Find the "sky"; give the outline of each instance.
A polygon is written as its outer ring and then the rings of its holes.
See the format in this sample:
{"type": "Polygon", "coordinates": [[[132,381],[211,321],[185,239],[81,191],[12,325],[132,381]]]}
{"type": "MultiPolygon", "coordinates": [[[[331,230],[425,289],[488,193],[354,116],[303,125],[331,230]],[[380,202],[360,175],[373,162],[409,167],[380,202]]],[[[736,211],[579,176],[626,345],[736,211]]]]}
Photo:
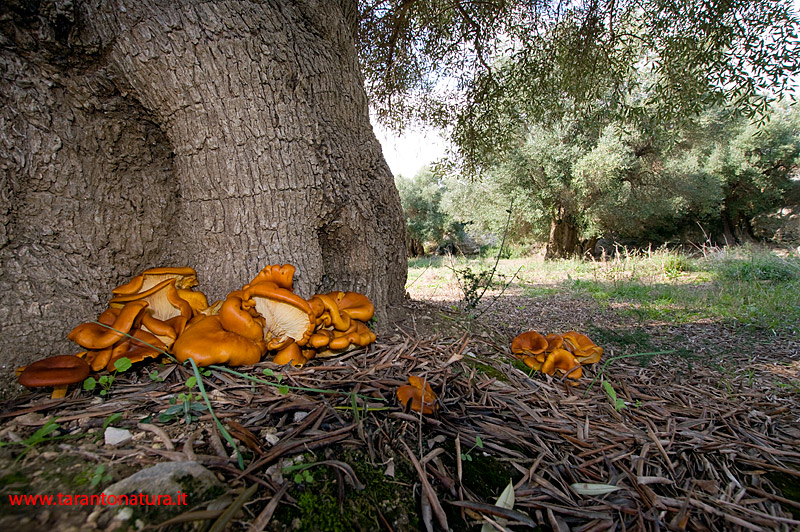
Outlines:
{"type": "Polygon", "coordinates": [[[373,121],[373,129],[383,148],[384,156],[394,176],[400,174],[406,177],[414,177],[420,168],[444,156],[448,143],[437,131],[431,128],[409,128],[400,136],[393,132],[389,131],[373,121]]]}

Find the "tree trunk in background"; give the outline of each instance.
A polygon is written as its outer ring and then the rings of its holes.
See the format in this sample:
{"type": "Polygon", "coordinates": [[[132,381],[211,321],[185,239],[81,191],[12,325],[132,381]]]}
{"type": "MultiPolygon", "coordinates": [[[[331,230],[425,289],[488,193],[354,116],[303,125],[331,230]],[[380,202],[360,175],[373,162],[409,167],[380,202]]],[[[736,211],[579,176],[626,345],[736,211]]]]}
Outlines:
{"type": "Polygon", "coordinates": [[[578,237],[579,231],[571,216],[564,214],[563,209],[559,209],[558,215],[551,220],[550,234],[545,254],[545,260],[560,259],[571,258],[577,254],[581,254],[580,242],[578,237]]]}
{"type": "Polygon", "coordinates": [[[77,351],[64,337],[79,322],[95,318],[105,306],[111,289],[146,268],[162,265],[195,266],[202,289],[212,301],[247,282],[266,264],[294,263],[296,291],[305,297],[334,288],[364,292],[375,302],[381,322],[387,306],[402,301],[406,273],[404,227],[398,192],[369,122],[367,101],[354,47],[357,18],[356,1],[180,2],[173,0],[72,1],[10,4],[0,8],[0,94],[2,98],[0,141],[0,311],[2,360],[7,367],[47,355],[77,351]]]}

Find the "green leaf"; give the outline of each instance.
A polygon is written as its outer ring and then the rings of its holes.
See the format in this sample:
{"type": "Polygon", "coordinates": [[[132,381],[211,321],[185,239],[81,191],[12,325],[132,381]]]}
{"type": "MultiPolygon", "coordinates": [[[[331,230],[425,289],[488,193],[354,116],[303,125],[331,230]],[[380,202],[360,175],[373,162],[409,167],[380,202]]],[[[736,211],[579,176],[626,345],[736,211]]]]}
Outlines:
{"type": "Polygon", "coordinates": [[[118,412],[112,414],[106,418],[102,426],[102,432],[104,433],[106,428],[111,424],[114,423],[122,418],[122,413],[118,412]]]}
{"type": "Polygon", "coordinates": [[[263,371],[262,371],[264,375],[268,376],[272,376],[274,375],[274,371],[272,369],[268,368],[264,368],[263,371]]]}
{"type": "Polygon", "coordinates": [[[123,357],[115,361],[114,366],[115,370],[119,372],[124,372],[132,367],[132,363],[130,359],[126,357],[123,357]]]}
{"type": "Polygon", "coordinates": [[[94,377],[89,377],[83,381],[83,389],[87,391],[91,391],[95,389],[98,383],[94,377]]]}
{"type": "Polygon", "coordinates": [[[483,448],[483,443],[480,437],[476,435],[476,446],[479,448],[483,448]]]}
{"type": "Polygon", "coordinates": [[[289,387],[285,385],[282,385],[278,387],[278,392],[282,395],[284,395],[288,394],[289,391],[289,387]]]}
{"type": "Polygon", "coordinates": [[[197,380],[195,376],[190,376],[186,381],[186,386],[191,389],[192,388],[196,386],[197,380]]]}

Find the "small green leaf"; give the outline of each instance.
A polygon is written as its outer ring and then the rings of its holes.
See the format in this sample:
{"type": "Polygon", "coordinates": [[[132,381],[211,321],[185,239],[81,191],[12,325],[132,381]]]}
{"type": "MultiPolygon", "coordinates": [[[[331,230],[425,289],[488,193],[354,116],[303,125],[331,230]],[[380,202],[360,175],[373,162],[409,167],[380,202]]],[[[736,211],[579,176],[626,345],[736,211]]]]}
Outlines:
{"type": "Polygon", "coordinates": [[[124,372],[132,367],[132,363],[130,359],[126,357],[123,357],[115,361],[114,366],[115,370],[119,372],[124,372]]]}
{"type": "Polygon", "coordinates": [[[104,433],[106,428],[111,424],[114,423],[122,418],[122,413],[118,412],[114,413],[107,417],[102,426],[102,432],[104,433]]]}
{"type": "Polygon", "coordinates": [[[98,381],[101,386],[104,385],[109,384],[114,381],[107,375],[104,375],[100,377],[98,381]]]}
{"type": "Polygon", "coordinates": [[[288,394],[289,388],[289,387],[285,385],[282,385],[278,387],[278,391],[281,395],[285,395],[288,394]]]}
{"type": "Polygon", "coordinates": [[[91,391],[95,389],[98,383],[96,379],[93,377],[89,377],[83,381],[83,389],[87,391],[91,391]]]}
{"type": "Polygon", "coordinates": [[[275,377],[277,382],[280,383],[281,383],[282,379],[283,379],[283,375],[279,374],[276,374],[275,377]]]}
{"type": "Polygon", "coordinates": [[[263,371],[262,371],[264,375],[268,376],[272,376],[274,375],[274,371],[272,369],[268,368],[264,368],[263,371]]]}
{"type": "Polygon", "coordinates": [[[104,389],[100,391],[100,395],[103,396],[107,395],[108,391],[109,390],[104,389]]]}
{"type": "Polygon", "coordinates": [[[479,448],[483,448],[483,443],[480,437],[476,435],[476,446],[479,448]]]}
{"type": "Polygon", "coordinates": [[[196,386],[197,380],[195,376],[190,376],[186,381],[186,386],[191,389],[192,388],[196,386]]]}

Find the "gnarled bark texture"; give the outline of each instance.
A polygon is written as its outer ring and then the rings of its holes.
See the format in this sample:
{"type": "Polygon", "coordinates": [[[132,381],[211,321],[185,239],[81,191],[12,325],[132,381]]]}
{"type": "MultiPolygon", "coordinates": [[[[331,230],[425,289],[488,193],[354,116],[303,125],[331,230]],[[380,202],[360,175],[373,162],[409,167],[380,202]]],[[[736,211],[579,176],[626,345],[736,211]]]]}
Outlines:
{"type": "Polygon", "coordinates": [[[291,263],[297,267],[296,290],[303,296],[334,289],[358,290],[374,300],[381,319],[387,306],[402,300],[405,277],[404,227],[398,194],[369,122],[367,101],[353,43],[357,12],[355,1],[291,1],[53,0],[36,3],[10,2],[0,9],[0,123],[0,325],[0,352],[6,368],[45,355],[76,351],[64,338],[75,324],[93,318],[103,309],[111,289],[145,268],[163,265],[188,265],[197,268],[202,289],[214,300],[246,283],[266,264],[291,263]]]}

